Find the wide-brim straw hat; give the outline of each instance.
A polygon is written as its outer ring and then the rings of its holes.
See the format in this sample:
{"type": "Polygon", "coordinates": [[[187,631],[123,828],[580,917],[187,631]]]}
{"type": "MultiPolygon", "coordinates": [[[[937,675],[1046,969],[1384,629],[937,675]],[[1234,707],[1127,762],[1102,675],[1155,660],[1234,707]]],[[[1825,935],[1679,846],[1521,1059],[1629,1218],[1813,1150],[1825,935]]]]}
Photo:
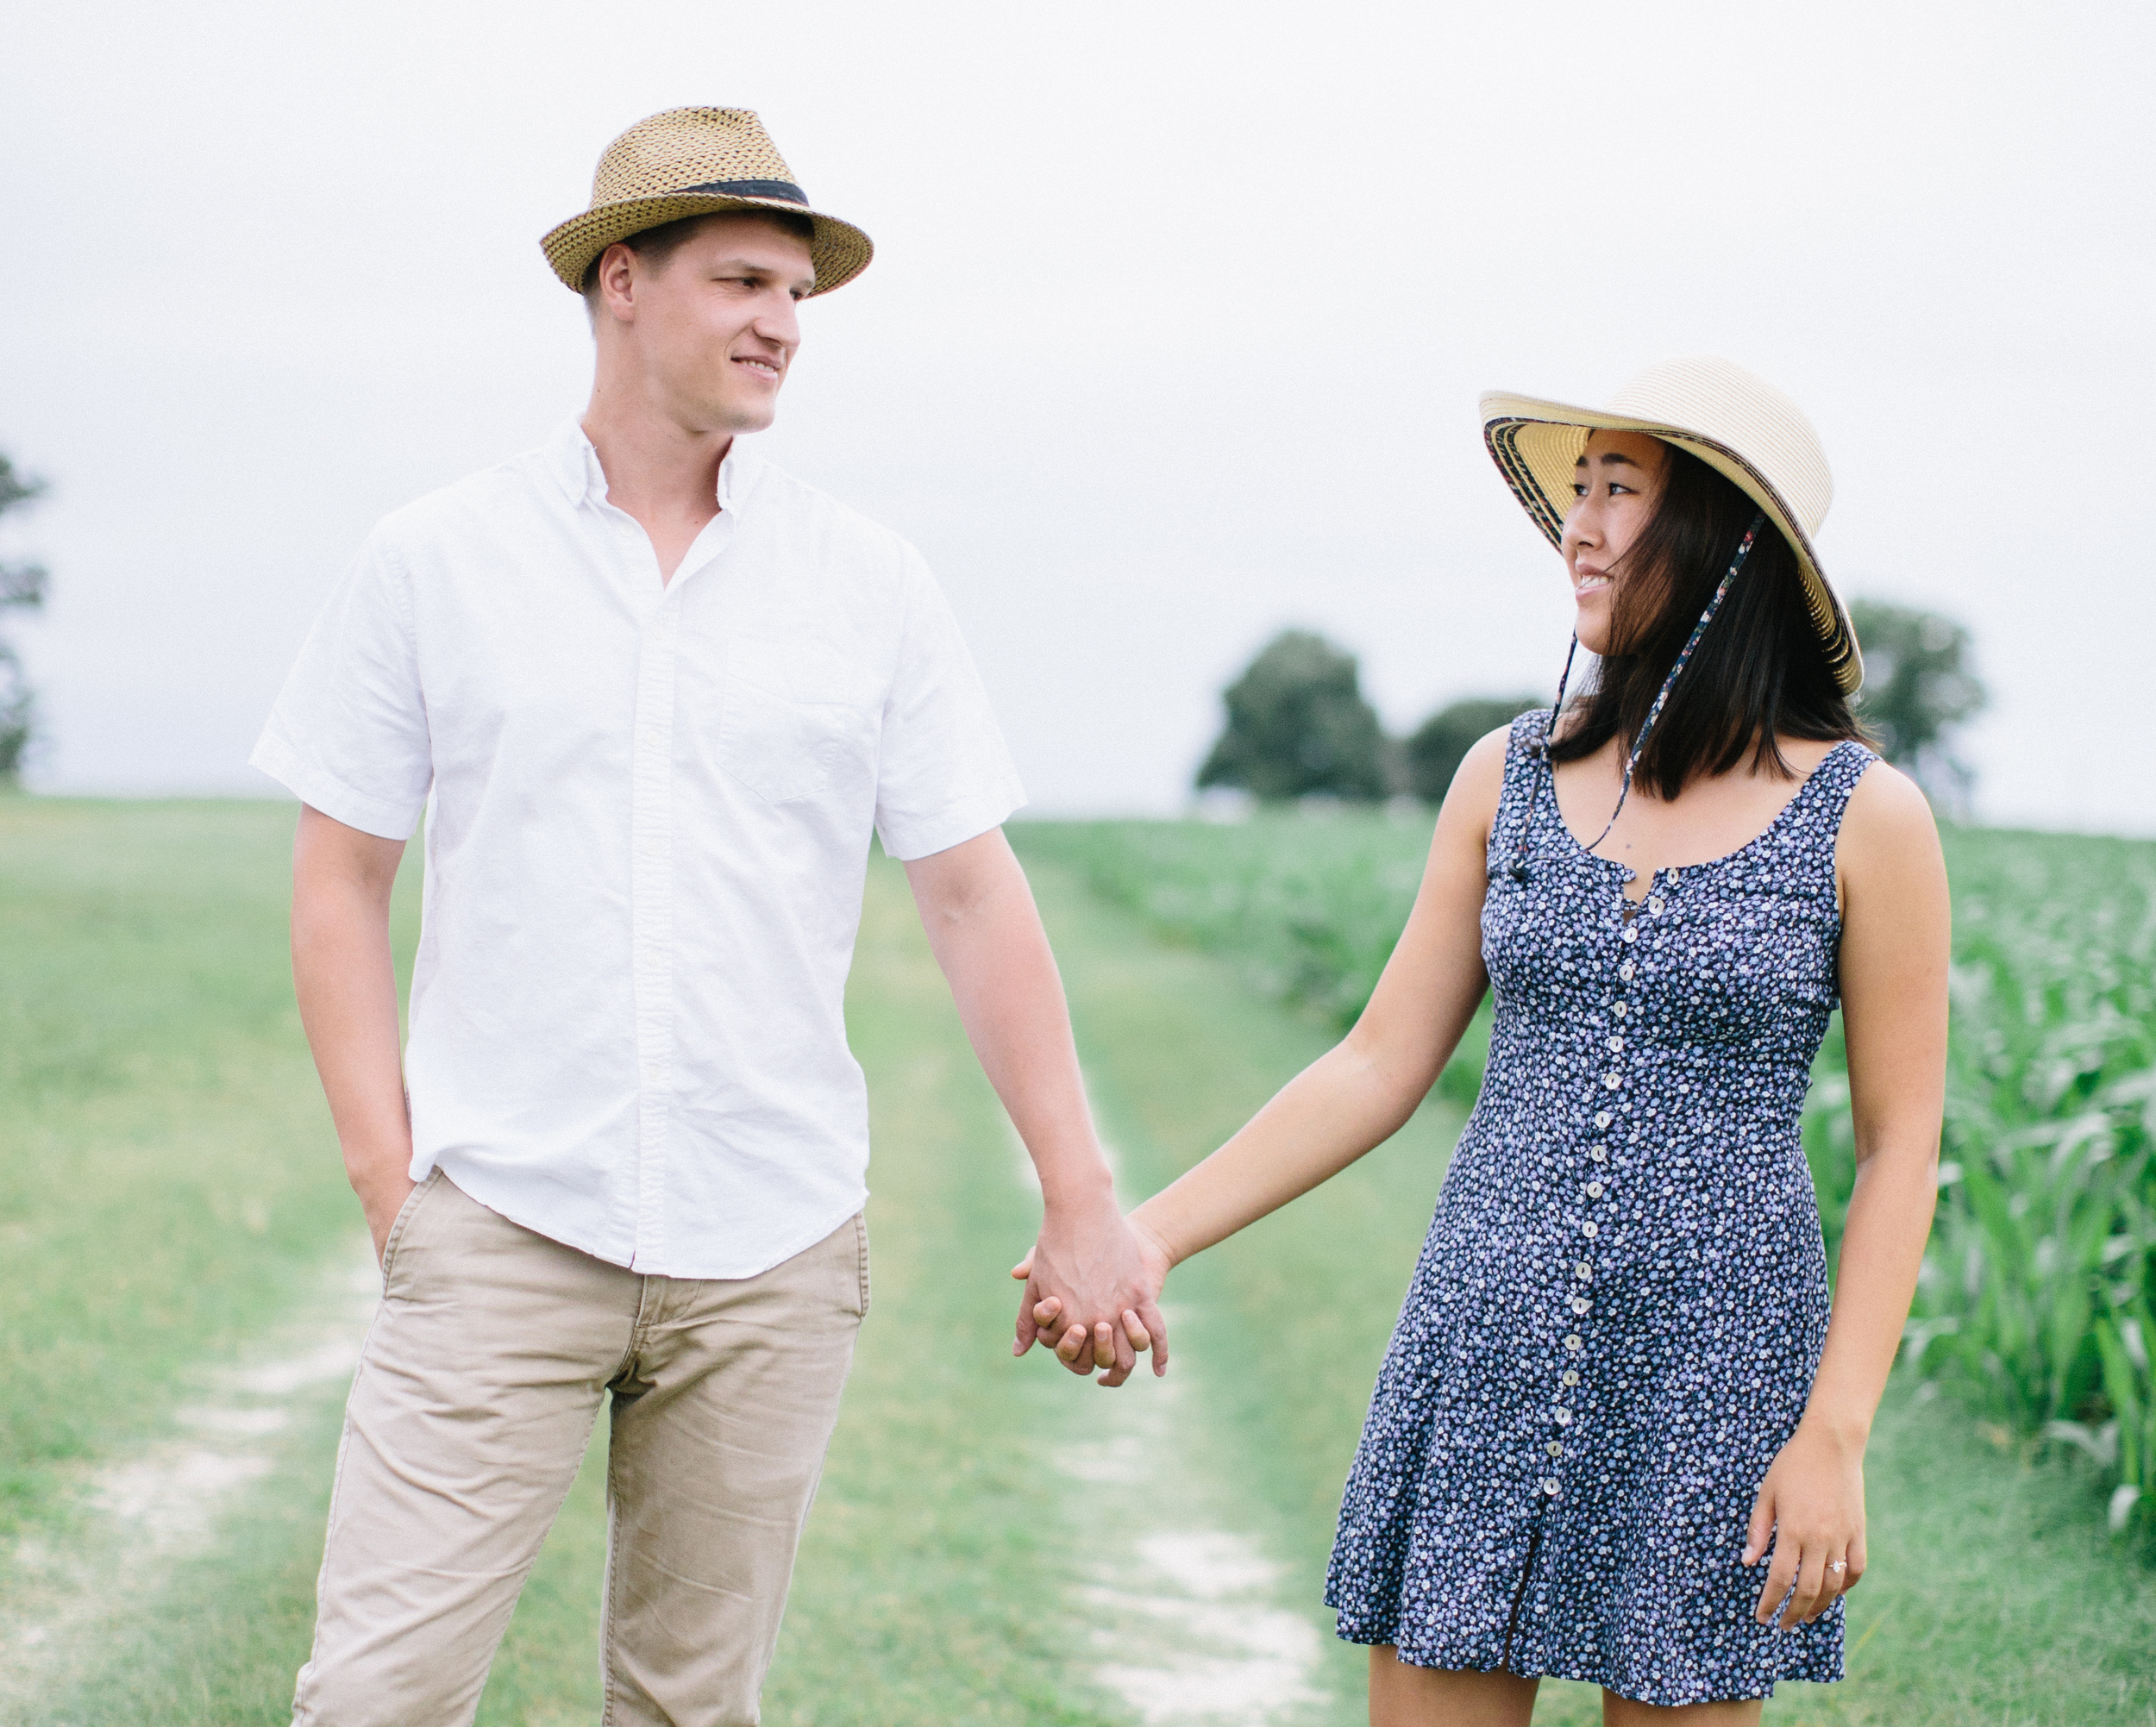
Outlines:
{"type": "Polygon", "coordinates": [[[808,216],[814,227],[811,247],[815,270],[815,294],[827,293],[856,276],[871,260],[874,244],[860,228],[815,209],[753,111],[739,109],[690,107],[667,110],[637,122],[610,144],[597,166],[588,210],[549,230],[540,243],[558,278],[580,294],[590,267],[609,246],[639,232],[687,217],[736,210],[766,210],[808,216]]]}
{"type": "Polygon", "coordinates": [[[1561,544],[1564,519],[1575,495],[1576,466],[1590,432],[1598,429],[1643,433],[1687,450],[1736,485],[1758,505],[1795,551],[1811,616],[1837,685],[1846,697],[1863,683],[1862,654],[1847,613],[1824,574],[1812,543],[1832,502],[1833,481],[1821,440],[1801,409],[1772,385],[1732,362],[1714,357],[1693,357],[1662,362],[1633,377],[1603,409],[1582,408],[1505,392],[1491,392],[1480,398],[1486,446],[1527,513],[1553,544],[1561,544]]]}

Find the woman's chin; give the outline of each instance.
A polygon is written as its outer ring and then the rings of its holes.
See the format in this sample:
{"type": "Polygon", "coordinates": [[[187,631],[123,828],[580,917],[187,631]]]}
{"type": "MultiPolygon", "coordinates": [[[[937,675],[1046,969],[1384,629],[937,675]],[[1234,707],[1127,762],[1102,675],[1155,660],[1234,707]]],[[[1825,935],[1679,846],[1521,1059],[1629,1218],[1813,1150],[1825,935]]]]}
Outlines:
{"type": "Polygon", "coordinates": [[[1575,635],[1581,647],[1599,656],[1602,655],[1611,635],[1612,609],[1609,585],[1600,582],[1584,593],[1575,589],[1575,635]]]}

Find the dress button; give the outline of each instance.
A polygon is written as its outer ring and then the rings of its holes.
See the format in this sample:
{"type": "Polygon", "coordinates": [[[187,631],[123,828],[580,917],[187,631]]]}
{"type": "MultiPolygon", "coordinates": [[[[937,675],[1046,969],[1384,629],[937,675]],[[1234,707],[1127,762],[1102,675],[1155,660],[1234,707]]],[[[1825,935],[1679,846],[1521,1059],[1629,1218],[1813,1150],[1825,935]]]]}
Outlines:
{"type": "Polygon", "coordinates": [[[1603,1075],[1603,1082],[1607,1089],[1616,1089],[1621,1086],[1621,1075],[1614,1072],[1603,1075]]]}
{"type": "Polygon", "coordinates": [[[1563,1447],[1560,1442],[1553,1440],[1546,1442],[1545,1450],[1551,1458],[1560,1458],[1563,1455],[1563,1447]]]}
{"type": "Polygon", "coordinates": [[[1589,1262],[1583,1261],[1576,1265],[1576,1276],[1582,1280],[1589,1280],[1592,1276],[1592,1267],[1589,1262]]]}
{"type": "Polygon", "coordinates": [[[1568,1334],[1564,1339],[1565,1347],[1569,1351],[1578,1352],[1583,1348],[1583,1339],[1576,1333],[1568,1334]]]}
{"type": "Polygon", "coordinates": [[[1586,1193],[1590,1199],[1600,1198],[1603,1192],[1603,1184],[1598,1180],[1590,1182],[1586,1186],[1586,1193]]]}
{"type": "Polygon", "coordinates": [[[1627,960],[1619,967],[1619,973],[1621,979],[1629,982],[1634,976],[1635,969],[1633,960],[1627,960]]]}
{"type": "Polygon", "coordinates": [[[1595,1222],[1590,1220],[1583,1223],[1582,1228],[1583,1235],[1590,1239],[1596,1237],[1599,1232],[1599,1227],[1595,1222]]]}
{"type": "Polygon", "coordinates": [[[1660,915],[1664,909],[1664,903],[1659,897],[1649,898],[1648,908],[1651,913],[1656,915],[1660,915]]]}
{"type": "Polygon", "coordinates": [[[1606,1147],[1597,1145],[1590,1148],[1589,1154],[1592,1160],[1599,1162],[1606,1161],[1608,1155],[1606,1147]]]}
{"type": "Polygon", "coordinates": [[[1625,1042],[1621,1035],[1612,1035],[1608,1040],[1608,1046],[1612,1052],[1620,1052],[1625,1046],[1625,1042]]]}
{"type": "Polygon", "coordinates": [[[1620,1018],[1624,1017],[1628,1012],[1628,1006],[1624,1001],[1619,1001],[1614,1004],[1614,1012],[1620,1018]]]}
{"type": "Polygon", "coordinates": [[[1627,924],[1621,932],[1620,940],[1626,943],[1636,943],[1638,933],[1636,925],[1627,924]]]}
{"type": "Polygon", "coordinates": [[[1568,1369],[1562,1374],[1562,1383],[1568,1387],[1576,1386],[1579,1383],[1581,1376],[1576,1370],[1568,1369]]]}
{"type": "Polygon", "coordinates": [[[1609,1111],[1606,1111],[1597,1113],[1594,1119],[1595,1127],[1599,1129],[1607,1129],[1611,1123],[1613,1117],[1609,1111]]]}
{"type": "Polygon", "coordinates": [[[1552,1409],[1552,1417],[1559,1426],[1568,1426],[1571,1419],[1571,1411],[1564,1406],[1557,1406],[1552,1409]]]}
{"type": "Polygon", "coordinates": [[[1576,1314],[1583,1316],[1589,1312],[1591,1305],[1584,1296],[1575,1295],[1570,1301],[1571,1308],[1576,1314]]]}
{"type": "Polygon", "coordinates": [[[1560,1491],[1560,1484],[1555,1478],[1545,1478],[1541,1484],[1543,1491],[1545,1494],[1553,1497],[1557,1496],[1560,1491]]]}

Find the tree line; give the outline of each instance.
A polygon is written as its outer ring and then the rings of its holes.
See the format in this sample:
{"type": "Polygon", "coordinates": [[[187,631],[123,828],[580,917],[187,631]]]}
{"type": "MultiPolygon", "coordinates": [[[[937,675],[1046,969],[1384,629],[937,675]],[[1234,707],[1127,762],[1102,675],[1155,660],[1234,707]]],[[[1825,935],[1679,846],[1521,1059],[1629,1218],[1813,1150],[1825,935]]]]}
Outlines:
{"type": "MultiPolygon", "coordinates": [[[[11,643],[0,635],[0,788],[18,783],[23,760],[36,729],[35,700],[18,655],[11,643]]],[[[47,571],[34,561],[0,561],[0,611],[41,608],[47,595],[47,571]]],[[[43,482],[19,472],[5,454],[0,453],[0,517],[34,501],[44,491],[43,482]]]]}
{"type": "MultiPolygon", "coordinates": [[[[1404,795],[1433,805],[1441,801],[1463,759],[1476,740],[1550,698],[1532,694],[1467,697],[1445,704],[1404,737],[1389,736],[1362,691],[1357,657],[1309,629],[1288,629],[1274,637],[1223,693],[1226,723],[1195,777],[1198,789],[1237,788],[1269,804],[1314,797],[1367,804],[1404,795]]],[[[1935,802],[1953,814],[1965,810],[1974,775],[1953,748],[1956,729],[1985,706],[1987,691],[1968,664],[1971,640],[1965,628],[1936,613],[1859,599],[1850,611],[1865,659],[1866,681],[1856,704],[1858,718],[1883,757],[1911,773],[1935,802]]]]}

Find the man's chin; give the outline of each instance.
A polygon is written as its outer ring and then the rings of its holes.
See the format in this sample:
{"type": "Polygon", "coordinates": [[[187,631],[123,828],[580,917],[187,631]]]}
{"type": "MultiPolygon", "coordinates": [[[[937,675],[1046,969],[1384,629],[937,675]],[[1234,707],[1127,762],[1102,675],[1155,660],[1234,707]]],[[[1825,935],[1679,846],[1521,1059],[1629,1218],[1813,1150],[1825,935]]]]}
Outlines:
{"type": "Polygon", "coordinates": [[[730,435],[752,434],[767,429],[776,421],[776,399],[753,402],[728,402],[716,404],[710,417],[713,429],[730,435]]]}

